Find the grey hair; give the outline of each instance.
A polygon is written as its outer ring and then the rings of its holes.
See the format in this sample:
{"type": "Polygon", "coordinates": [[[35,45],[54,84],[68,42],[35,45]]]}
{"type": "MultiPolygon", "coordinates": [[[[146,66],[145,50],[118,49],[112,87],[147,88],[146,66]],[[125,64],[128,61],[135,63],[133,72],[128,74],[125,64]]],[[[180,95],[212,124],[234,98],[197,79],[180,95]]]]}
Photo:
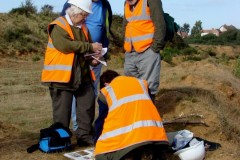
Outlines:
{"type": "Polygon", "coordinates": [[[67,13],[70,17],[83,12],[83,10],[79,8],[74,5],[70,4],[72,5],[66,10],[66,15],[67,13]]]}

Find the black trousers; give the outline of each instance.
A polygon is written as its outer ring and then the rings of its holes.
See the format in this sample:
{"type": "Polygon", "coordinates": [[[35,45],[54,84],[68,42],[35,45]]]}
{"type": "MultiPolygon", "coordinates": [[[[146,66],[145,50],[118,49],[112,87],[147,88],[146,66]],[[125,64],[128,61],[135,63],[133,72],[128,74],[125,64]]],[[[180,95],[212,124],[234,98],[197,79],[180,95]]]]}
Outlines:
{"type": "Polygon", "coordinates": [[[86,83],[88,84],[81,84],[79,88],[75,91],[65,90],[53,88],[49,88],[51,97],[52,98],[53,116],[53,121],[62,123],[65,127],[69,127],[71,117],[71,113],[73,96],[75,96],[77,104],[76,107],[76,113],[78,128],[75,133],[76,133],[77,138],[84,139],[89,138],[89,137],[92,132],[92,124],[94,119],[95,113],[95,97],[93,87],[91,83],[86,83]]]}

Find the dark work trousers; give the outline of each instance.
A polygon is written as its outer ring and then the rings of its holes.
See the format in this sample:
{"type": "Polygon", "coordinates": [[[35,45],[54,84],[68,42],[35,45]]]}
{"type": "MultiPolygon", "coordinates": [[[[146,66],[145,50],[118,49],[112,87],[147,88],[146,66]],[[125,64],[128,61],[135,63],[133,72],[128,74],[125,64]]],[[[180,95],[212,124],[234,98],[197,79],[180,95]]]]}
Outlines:
{"type": "Polygon", "coordinates": [[[72,101],[74,95],[77,103],[76,108],[76,112],[78,128],[75,132],[77,138],[84,139],[91,137],[92,128],[92,124],[94,119],[95,113],[95,97],[93,87],[91,83],[86,83],[88,84],[81,84],[79,88],[75,91],[66,90],[51,88],[49,88],[51,97],[52,98],[53,116],[53,121],[62,123],[65,127],[69,127],[71,117],[72,101]]]}

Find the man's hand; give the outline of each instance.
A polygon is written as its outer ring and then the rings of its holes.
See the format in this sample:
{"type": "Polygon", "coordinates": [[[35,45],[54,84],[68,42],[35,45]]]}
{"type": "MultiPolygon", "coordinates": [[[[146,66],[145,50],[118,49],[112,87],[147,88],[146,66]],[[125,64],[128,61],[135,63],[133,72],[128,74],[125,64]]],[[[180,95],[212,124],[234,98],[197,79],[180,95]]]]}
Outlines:
{"type": "Polygon", "coordinates": [[[93,43],[92,44],[94,53],[101,53],[102,48],[102,44],[97,42],[93,43]]]}

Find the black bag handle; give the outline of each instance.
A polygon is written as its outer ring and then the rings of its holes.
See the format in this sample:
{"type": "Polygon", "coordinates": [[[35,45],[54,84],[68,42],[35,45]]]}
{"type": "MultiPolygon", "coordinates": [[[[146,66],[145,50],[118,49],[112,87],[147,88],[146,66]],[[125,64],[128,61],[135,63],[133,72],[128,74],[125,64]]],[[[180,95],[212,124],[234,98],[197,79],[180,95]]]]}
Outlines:
{"type": "Polygon", "coordinates": [[[39,143],[32,145],[31,147],[27,148],[27,152],[30,153],[31,153],[39,149],[39,143]]]}

